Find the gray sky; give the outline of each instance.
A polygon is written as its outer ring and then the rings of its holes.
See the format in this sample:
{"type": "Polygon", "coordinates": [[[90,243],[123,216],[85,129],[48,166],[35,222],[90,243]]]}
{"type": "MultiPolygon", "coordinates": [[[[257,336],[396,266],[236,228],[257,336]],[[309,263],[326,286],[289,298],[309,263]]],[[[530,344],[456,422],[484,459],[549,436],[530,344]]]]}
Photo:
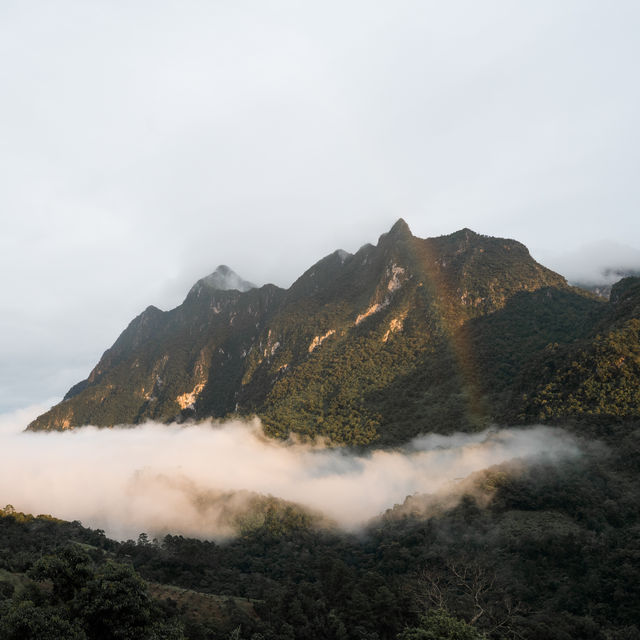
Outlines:
{"type": "Polygon", "coordinates": [[[132,317],[151,303],[166,309],[179,304],[193,282],[224,262],[252,282],[287,285],[308,266],[337,247],[352,251],[386,231],[399,216],[406,219],[415,234],[427,238],[467,226],[481,233],[519,239],[548,267],[593,271],[593,259],[640,261],[640,146],[638,62],[640,58],[640,3],[575,1],[319,2],[114,1],[110,2],[4,0],[0,5],[0,268],[3,275],[0,314],[0,412],[62,395],[71,384],[83,378],[132,317]]]}

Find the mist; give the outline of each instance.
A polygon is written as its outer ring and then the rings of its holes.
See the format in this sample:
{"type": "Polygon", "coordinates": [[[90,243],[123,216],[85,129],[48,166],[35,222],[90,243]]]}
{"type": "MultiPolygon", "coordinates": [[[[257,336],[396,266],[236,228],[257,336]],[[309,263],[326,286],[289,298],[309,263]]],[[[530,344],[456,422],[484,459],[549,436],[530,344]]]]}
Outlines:
{"type": "Polygon", "coordinates": [[[463,477],[490,466],[512,460],[563,459],[580,454],[577,440],[561,429],[540,426],[524,429],[489,430],[474,434],[426,435],[415,439],[399,450],[374,450],[364,454],[292,441],[284,442],[265,439],[259,421],[206,422],[188,426],[147,423],[141,426],[104,429],[87,427],[64,433],[23,433],[28,410],[0,417],[0,447],[4,454],[0,474],[0,506],[10,504],[20,511],[36,514],[46,513],[67,520],[79,520],[86,526],[102,529],[116,539],[134,538],[143,531],[155,536],[170,533],[206,538],[223,538],[234,534],[232,514],[248,510],[256,493],[295,502],[322,514],[342,528],[354,531],[378,514],[416,493],[453,494],[463,477]]]}
{"type": "Polygon", "coordinates": [[[635,273],[640,272],[640,250],[629,245],[608,240],[601,240],[580,247],[576,249],[559,252],[538,252],[537,256],[545,266],[549,267],[565,276],[570,283],[580,283],[598,285],[613,284],[621,278],[623,273],[635,273]]]}

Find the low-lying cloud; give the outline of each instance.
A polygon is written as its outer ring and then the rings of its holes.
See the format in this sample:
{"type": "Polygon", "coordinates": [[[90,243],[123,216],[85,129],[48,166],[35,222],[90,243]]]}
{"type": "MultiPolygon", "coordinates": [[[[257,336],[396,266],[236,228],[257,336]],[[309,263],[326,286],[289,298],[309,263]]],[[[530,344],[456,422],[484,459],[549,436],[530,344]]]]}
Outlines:
{"type": "Polygon", "coordinates": [[[571,283],[579,283],[597,285],[606,285],[615,283],[625,274],[634,274],[640,272],[640,251],[636,248],[623,244],[606,240],[602,240],[571,250],[565,250],[557,253],[546,251],[536,252],[538,257],[544,265],[562,274],[571,283]]]}
{"type": "Polygon", "coordinates": [[[0,507],[10,503],[23,512],[48,514],[105,530],[110,537],[127,538],[144,531],[154,535],[169,532],[202,537],[217,537],[230,534],[228,513],[255,492],[299,503],[322,513],[348,529],[354,529],[413,493],[450,492],[458,480],[476,471],[517,458],[563,458],[579,454],[577,442],[563,430],[539,426],[534,428],[489,430],[474,434],[428,435],[418,437],[401,450],[376,450],[363,454],[293,442],[284,443],[264,438],[258,421],[246,422],[204,423],[189,426],[146,423],[142,426],[107,429],[88,427],[65,433],[22,433],[30,413],[25,411],[0,417],[0,446],[3,462],[0,468],[0,507]]]}

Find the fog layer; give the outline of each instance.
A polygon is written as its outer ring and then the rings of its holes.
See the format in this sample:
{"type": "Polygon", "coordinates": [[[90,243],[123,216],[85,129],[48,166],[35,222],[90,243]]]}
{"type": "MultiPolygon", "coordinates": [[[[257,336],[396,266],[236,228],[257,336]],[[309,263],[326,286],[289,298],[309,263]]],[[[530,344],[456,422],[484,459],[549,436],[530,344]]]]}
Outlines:
{"type": "Polygon", "coordinates": [[[202,537],[228,536],[228,520],[222,521],[216,496],[246,490],[290,500],[322,512],[346,529],[354,529],[411,494],[455,490],[456,481],[475,471],[516,458],[548,456],[559,458],[578,454],[578,445],[565,431],[543,427],[489,431],[474,434],[428,435],[416,438],[402,450],[374,450],[365,455],[314,445],[268,440],[262,434],[259,422],[204,423],[191,426],[148,424],[131,428],[100,429],[88,427],[65,433],[22,433],[26,412],[0,417],[0,449],[4,452],[0,475],[0,506],[11,503],[17,510],[36,514],[45,513],[105,530],[109,536],[119,538],[136,537],[142,530],[154,535],[169,532],[202,537]]]}

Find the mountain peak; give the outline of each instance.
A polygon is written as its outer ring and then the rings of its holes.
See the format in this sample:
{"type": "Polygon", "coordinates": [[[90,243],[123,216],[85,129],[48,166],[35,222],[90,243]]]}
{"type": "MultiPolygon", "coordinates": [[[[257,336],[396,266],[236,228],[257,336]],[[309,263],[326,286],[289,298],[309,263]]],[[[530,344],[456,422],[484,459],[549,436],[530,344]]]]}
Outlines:
{"type": "Polygon", "coordinates": [[[385,241],[394,241],[411,239],[413,236],[408,225],[404,219],[400,218],[394,224],[388,232],[381,235],[378,242],[385,241]]]}
{"type": "Polygon", "coordinates": [[[256,287],[253,283],[244,280],[227,265],[219,265],[214,272],[201,279],[201,283],[213,289],[224,291],[229,290],[237,290],[241,292],[245,292],[256,287]]]}
{"type": "Polygon", "coordinates": [[[391,236],[412,236],[411,230],[406,222],[403,218],[399,218],[390,229],[389,234],[391,236]]]}
{"type": "Polygon", "coordinates": [[[227,265],[221,264],[216,269],[213,273],[219,273],[224,276],[226,276],[230,274],[234,274],[233,270],[229,267],[227,265]]]}

